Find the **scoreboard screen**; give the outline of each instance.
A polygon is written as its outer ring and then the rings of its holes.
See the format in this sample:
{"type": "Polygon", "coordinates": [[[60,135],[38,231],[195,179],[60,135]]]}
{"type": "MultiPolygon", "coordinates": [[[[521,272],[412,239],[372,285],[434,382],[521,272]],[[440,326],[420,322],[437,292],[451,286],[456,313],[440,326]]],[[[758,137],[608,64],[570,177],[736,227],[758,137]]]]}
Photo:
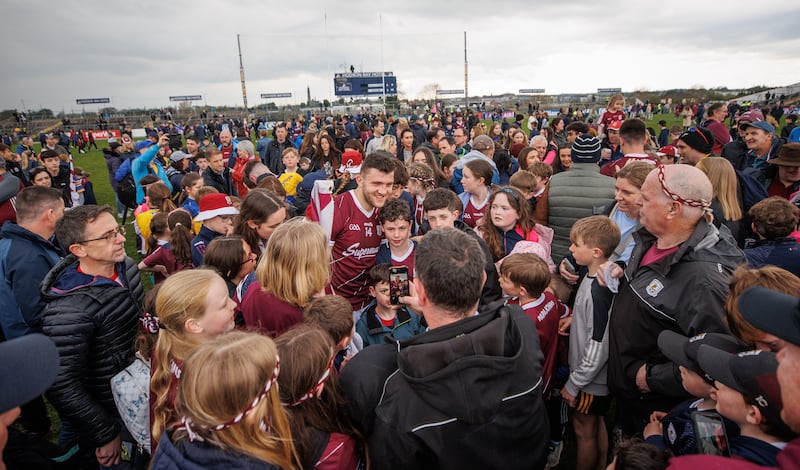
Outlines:
{"type": "Polygon", "coordinates": [[[336,73],[334,77],[334,88],[336,96],[356,96],[383,95],[385,86],[385,95],[397,95],[397,82],[395,77],[392,72],[359,72],[357,73],[336,73]]]}

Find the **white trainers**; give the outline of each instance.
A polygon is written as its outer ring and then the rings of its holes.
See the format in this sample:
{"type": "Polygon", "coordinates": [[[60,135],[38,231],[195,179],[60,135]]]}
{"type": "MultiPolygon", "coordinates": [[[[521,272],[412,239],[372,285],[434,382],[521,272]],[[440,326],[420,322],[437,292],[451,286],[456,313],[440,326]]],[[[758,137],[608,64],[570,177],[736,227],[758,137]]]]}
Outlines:
{"type": "Polygon", "coordinates": [[[551,443],[547,460],[547,467],[552,468],[558,465],[560,461],[560,457],[563,449],[563,441],[561,441],[556,444],[551,443]]]}

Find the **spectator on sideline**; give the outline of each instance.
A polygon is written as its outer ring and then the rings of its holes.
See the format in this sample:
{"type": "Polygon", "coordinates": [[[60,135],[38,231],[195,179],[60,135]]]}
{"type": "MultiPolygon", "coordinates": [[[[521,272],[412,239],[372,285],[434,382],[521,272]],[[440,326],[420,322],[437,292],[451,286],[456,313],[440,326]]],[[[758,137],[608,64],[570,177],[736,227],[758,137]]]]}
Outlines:
{"type": "Polygon", "coordinates": [[[706,111],[708,118],[701,124],[702,128],[708,129],[713,135],[713,145],[710,153],[717,155],[721,155],[724,146],[732,141],[730,133],[724,122],[728,114],[728,107],[726,103],[722,102],[710,104],[706,111]]]}

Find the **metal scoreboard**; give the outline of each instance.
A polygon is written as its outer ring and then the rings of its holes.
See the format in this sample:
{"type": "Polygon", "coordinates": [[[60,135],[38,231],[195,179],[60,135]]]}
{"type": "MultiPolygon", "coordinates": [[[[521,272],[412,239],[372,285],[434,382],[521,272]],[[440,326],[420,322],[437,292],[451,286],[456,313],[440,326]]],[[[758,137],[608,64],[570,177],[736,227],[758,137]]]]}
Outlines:
{"type": "Polygon", "coordinates": [[[356,73],[336,73],[334,77],[334,90],[336,96],[356,96],[383,95],[385,86],[385,95],[397,95],[397,82],[395,77],[392,72],[358,72],[356,73]]]}

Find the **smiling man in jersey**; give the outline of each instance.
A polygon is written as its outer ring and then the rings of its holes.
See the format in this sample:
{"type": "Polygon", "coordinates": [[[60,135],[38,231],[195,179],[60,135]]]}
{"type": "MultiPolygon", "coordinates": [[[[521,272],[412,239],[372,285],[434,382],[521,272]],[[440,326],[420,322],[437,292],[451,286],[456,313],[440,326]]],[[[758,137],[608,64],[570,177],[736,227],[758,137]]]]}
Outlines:
{"type": "Polygon", "coordinates": [[[331,255],[331,280],[325,292],[344,296],[351,304],[354,311],[360,310],[370,302],[369,292],[370,280],[368,273],[374,264],[383,237],[380,222],[379,211],[391,194],[394,181],[394,165],[391,158],[377,154],[371,154],[362,162],[343,161],[339,172],[349,172],[355,176],[358,187],[335,197],[333,201],[333,208],[331,223],[322,223],[323,227],[331,227],[327,237],[332,248],[331,255]]]}

